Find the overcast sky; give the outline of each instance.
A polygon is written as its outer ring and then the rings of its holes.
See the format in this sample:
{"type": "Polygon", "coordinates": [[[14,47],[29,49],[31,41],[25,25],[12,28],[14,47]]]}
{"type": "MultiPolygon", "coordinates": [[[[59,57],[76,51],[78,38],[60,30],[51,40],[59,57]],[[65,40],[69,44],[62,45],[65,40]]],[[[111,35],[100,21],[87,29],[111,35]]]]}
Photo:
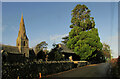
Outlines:
{"type": "Polygon", "coordinates": [[[12,3],[8,2],[3,2],[2,5],[2,28],[0,28],[0,29],[2,32],[2,42],[3,44],[14,45],[14,46],[16,45],[16,41],[18,34],[21,16],[22,12],[23,14],[26,30],[26,32],[29,39],[29,45],[30,47],[34,47],[37,44],[43,41],[46,41],[48,44],[48,49],[51,49],[53,43],[61,43],[62,39],[61,38],[69,34],[70,30],[71,30],[69,27],[71,23],[71,10],[78,4],[85,4],[91,11],[91,16],[94,17],[96,25],[95,27],[98,28],[99,35],[102,43],[104,42],[110,45],[112,50],[112,53],[114,57],[117,57],[118,53],[118,3],[108,2],[85,2],[87,3],[81,2],[36,2],[38,3],[32,2],[23,2],[15,3],[17,2],[12,3]]]}

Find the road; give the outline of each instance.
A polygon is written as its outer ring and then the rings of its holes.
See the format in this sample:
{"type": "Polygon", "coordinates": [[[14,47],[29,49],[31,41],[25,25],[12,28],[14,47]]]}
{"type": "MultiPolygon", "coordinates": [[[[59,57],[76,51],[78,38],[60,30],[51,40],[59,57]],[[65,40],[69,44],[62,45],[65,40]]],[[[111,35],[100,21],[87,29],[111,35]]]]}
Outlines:
{"type": "Polygon", "coordinates": [[[67,71],[66,71],[59,73],[49,76],[50,77],[107,77],[107,75],[109,64],[107,63],[102,63],[100,64],[95,64],[82,67],[80,67],[67,71]]]}

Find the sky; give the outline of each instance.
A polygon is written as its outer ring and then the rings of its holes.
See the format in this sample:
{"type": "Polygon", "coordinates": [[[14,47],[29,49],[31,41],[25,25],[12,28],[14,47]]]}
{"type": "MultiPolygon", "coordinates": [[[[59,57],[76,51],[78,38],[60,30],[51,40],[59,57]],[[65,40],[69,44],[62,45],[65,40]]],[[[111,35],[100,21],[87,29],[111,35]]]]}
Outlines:
{"type": "Polygon", "coordinates": [[[23,13],[24,20],[25,24],[26,32],[29,39],[29,47],[34,47],[39,43],[43,41],[45,41],[48,43],[48,47],[49,51],[52,47],[52,44],[55,43],[61,43],[62,39],[61,38],[69,34],[70,30],[72,30],[68,27],[71,25],[71,12],[77,4],[85,4],[91,11],[91,16],[94,17],[95,23],[96,24],[95,28],[98,28],[98,30],[101,42],[103,43],[104,42],[110,45],[110,46],[112,50],[112,55],[115,57],[119,56],[118,55],[118,3],[116,2],[3,2],[2,5],[2,29],[0,26],[0,31],[2,31],[2,43],[7,45],[11,45],[15,46],[16,45],[16,41],[18,34],[21,17],[22,13],[23,13]]]}

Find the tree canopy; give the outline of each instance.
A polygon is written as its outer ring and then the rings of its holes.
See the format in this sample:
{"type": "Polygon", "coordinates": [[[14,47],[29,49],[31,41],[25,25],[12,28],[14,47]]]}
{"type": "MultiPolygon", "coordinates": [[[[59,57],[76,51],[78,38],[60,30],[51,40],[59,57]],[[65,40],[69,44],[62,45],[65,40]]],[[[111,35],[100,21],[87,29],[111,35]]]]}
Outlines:
{"type": "Polygon", "coordinates": [[[105,43],[103,43],[103,49],[102,49],[105,56],[105,57],[110,59],[111,57],[111,50],[109,45],[105,43]]]}
{"type": "Polygon", "coordinates": [[[69,40],[69,36],[66,36],[62,38],[64,40],[62,41],[61,42],[66,45],[68,40],[69,40]]]}
{"type": "Polygon", "coordinates": [[[72,19],[71,21],[72,25],[70,25],[70,28],[72,28],[70,32],[69,33],[69,38],[68,38],[69,40],[67,42],[67,47],[71,49],[82,58],[79,59],[84,60],[91,58],[91,56],[94,57],[96,57],[99,52],[97,52],[102,50],[102,42],[101,44],[98,32],[98,30],[99,29],[95,28],[95,24],[94,19],[93,17],[90,17],[90,12],[91,12],[88,8],[87,6],[78,4],[72,11],[72,19]]]}
{"type": "MultiPolygon", "coordinates": [[[[74,27],[69,34],[69,41],[67,43],[68,48],[72,49],[77,54],[82,58],[80,59],[87,59],[87,57],[93,55],[91,54],[97,50],[98,51],[100,51],[102,48],[102,42],[101,44],[100,39],[98,35],[98,30],[95,28],[94,28],[89,31],[81,31],[80,33],[80,27],[74,27]]],[[[96,55],[95,53],[94,57],[96,55]]]]}
{"type": "Polygon", "coordinates": [[[36,55],[39,51],[46,49],[48,44],[44,41],[40,42],[42,43],[37,44],[35,48],[35,51],[36,55]]]}
{"type": "Polygon", "coordinates": [[[72,28],[76,26],[80,27],[82,31],[88,30],[92,28],[94,28],[95,24],[94,19],[93,17],[90,17],[90,12],[91,12],[88,8],[87,6],[78,4],[72,11],[72,15],[71,13],[72,17],[71,21],[72,25],[71,23],[70,28],[72,28]]]}

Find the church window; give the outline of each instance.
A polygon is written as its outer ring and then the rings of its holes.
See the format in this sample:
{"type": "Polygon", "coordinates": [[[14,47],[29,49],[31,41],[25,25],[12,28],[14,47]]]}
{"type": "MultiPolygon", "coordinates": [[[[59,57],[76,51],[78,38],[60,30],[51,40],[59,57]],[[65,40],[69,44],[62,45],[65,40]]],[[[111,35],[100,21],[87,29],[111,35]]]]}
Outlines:
{"type": "Polygon", "coordinates": [[[25,47],[25,40],[23,44],[25,47]]]}

